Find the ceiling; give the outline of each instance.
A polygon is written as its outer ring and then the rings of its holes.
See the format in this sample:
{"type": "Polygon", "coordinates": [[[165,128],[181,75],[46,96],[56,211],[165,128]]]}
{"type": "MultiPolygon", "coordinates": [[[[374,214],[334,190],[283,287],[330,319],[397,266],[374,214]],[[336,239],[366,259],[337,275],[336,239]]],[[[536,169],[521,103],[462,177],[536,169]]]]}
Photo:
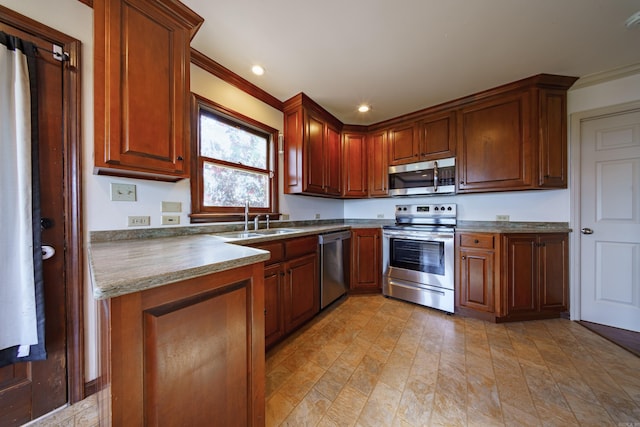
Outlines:
{"type": "Polygon", "coordinates": [[[304,92],[343,122],[351,124],[371,124],[540,73],[560,74],[579,77],[640,63],[640,27],[627,29],[624,22],[640,8],[640,0],[318,0],[181,0],[206,20],[191,43],[194,48],[282,101],[300,92],[304,92]],[[252,74],[250,67],[257,62],[267,70],[261,78],[252,74]],[[373,110],[365,114],[357,112],[357,105],[363,102],[370,103],[373,110]]]}

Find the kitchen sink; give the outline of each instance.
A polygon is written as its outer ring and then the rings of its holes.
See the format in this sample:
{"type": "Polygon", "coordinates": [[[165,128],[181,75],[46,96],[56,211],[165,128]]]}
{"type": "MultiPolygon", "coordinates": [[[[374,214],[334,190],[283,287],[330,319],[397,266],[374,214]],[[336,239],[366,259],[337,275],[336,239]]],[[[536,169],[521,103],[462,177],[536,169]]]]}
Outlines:
{"type": "Polygon", "coordinates": [[[252,232],[244,231],[240,231],[238,232],[228,232],[215,234],[215,236],[228,239],[243,239],[255,237],[260,237],[263,235],[252,232]]]}
{"type": "Polygon", "coordinates": [[[271,229],[267,229],[255,230],[254,233],[261,235],[276,235],[283,234],[292,233],[300,231],[301,230],[295,229],[278,228],[275,228],[271,229]]]}

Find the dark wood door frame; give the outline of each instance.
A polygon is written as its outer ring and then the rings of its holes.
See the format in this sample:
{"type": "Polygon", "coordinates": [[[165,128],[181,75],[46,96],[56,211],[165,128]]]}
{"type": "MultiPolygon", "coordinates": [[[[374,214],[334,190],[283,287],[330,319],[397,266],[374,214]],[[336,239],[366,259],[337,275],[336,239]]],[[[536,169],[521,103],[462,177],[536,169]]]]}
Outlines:
{"type": "Polygon", "coordinates": [[[21,31],[62,46],[64,51],[68,53],[70,58],[64,65],[64,77],[63,86],[66,92],[63,107],[63,125],[64,152],[62,153],[64,165],[64,181],[61,185],[65,201],[65,267],[66,277],[67,345],[66,358],[67,362],[68,400],[71,404],[80,401],[85,397],[84,385],[84,335],[83,296],[84,263],[81,186],[82,181],[81,118],[80,41],[55,30],[0,5],[0,23],[9,25],[21,31]]]}

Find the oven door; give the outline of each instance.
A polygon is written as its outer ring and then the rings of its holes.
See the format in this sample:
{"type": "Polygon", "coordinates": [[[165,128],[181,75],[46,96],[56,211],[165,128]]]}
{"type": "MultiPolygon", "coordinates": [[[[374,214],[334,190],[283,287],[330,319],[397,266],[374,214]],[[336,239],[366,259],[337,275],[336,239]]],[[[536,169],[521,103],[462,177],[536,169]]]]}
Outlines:
{"type": "Polygon", "coordinates": [[[452,290],[454,286],[454,252],[453,248],[454,242],[454,232],[409,231],[399,230],[385,230],[383,232],[383,256],[384,276],[388,278],[441,287],[452,290]]]}

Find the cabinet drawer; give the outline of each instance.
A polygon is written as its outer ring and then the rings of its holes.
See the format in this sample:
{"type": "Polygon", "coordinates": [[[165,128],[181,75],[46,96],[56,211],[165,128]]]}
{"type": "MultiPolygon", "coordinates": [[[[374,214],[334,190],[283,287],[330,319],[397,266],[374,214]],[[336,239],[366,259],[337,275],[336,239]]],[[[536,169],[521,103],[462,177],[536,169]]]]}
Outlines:
{"type": "Polygon", "coordinates": [[[271,255],[270,259],[265,262],[265,265],[269,265],[280,262],[284,259],[284,248],[282,242],[267,242],[253,245],[251,246],[255,248],[270,251],[271,255]]]}
{"type": "Polygon", "coordinates": [[[317,249],[318,241],[318,237],[314,235],[315,236],[311,236],[293,239],[285,241],[285,252],[287,259],[290,259],[302,255],[310,253],[315,253],[317,249]]]}
{"type": "Polygon", "coordinates": [[[458,236],[460,237],[459,242],[461,247],[466,247],[488,249],[495,249],[495,234],[475,233],[465,233],[458,236]]]}

